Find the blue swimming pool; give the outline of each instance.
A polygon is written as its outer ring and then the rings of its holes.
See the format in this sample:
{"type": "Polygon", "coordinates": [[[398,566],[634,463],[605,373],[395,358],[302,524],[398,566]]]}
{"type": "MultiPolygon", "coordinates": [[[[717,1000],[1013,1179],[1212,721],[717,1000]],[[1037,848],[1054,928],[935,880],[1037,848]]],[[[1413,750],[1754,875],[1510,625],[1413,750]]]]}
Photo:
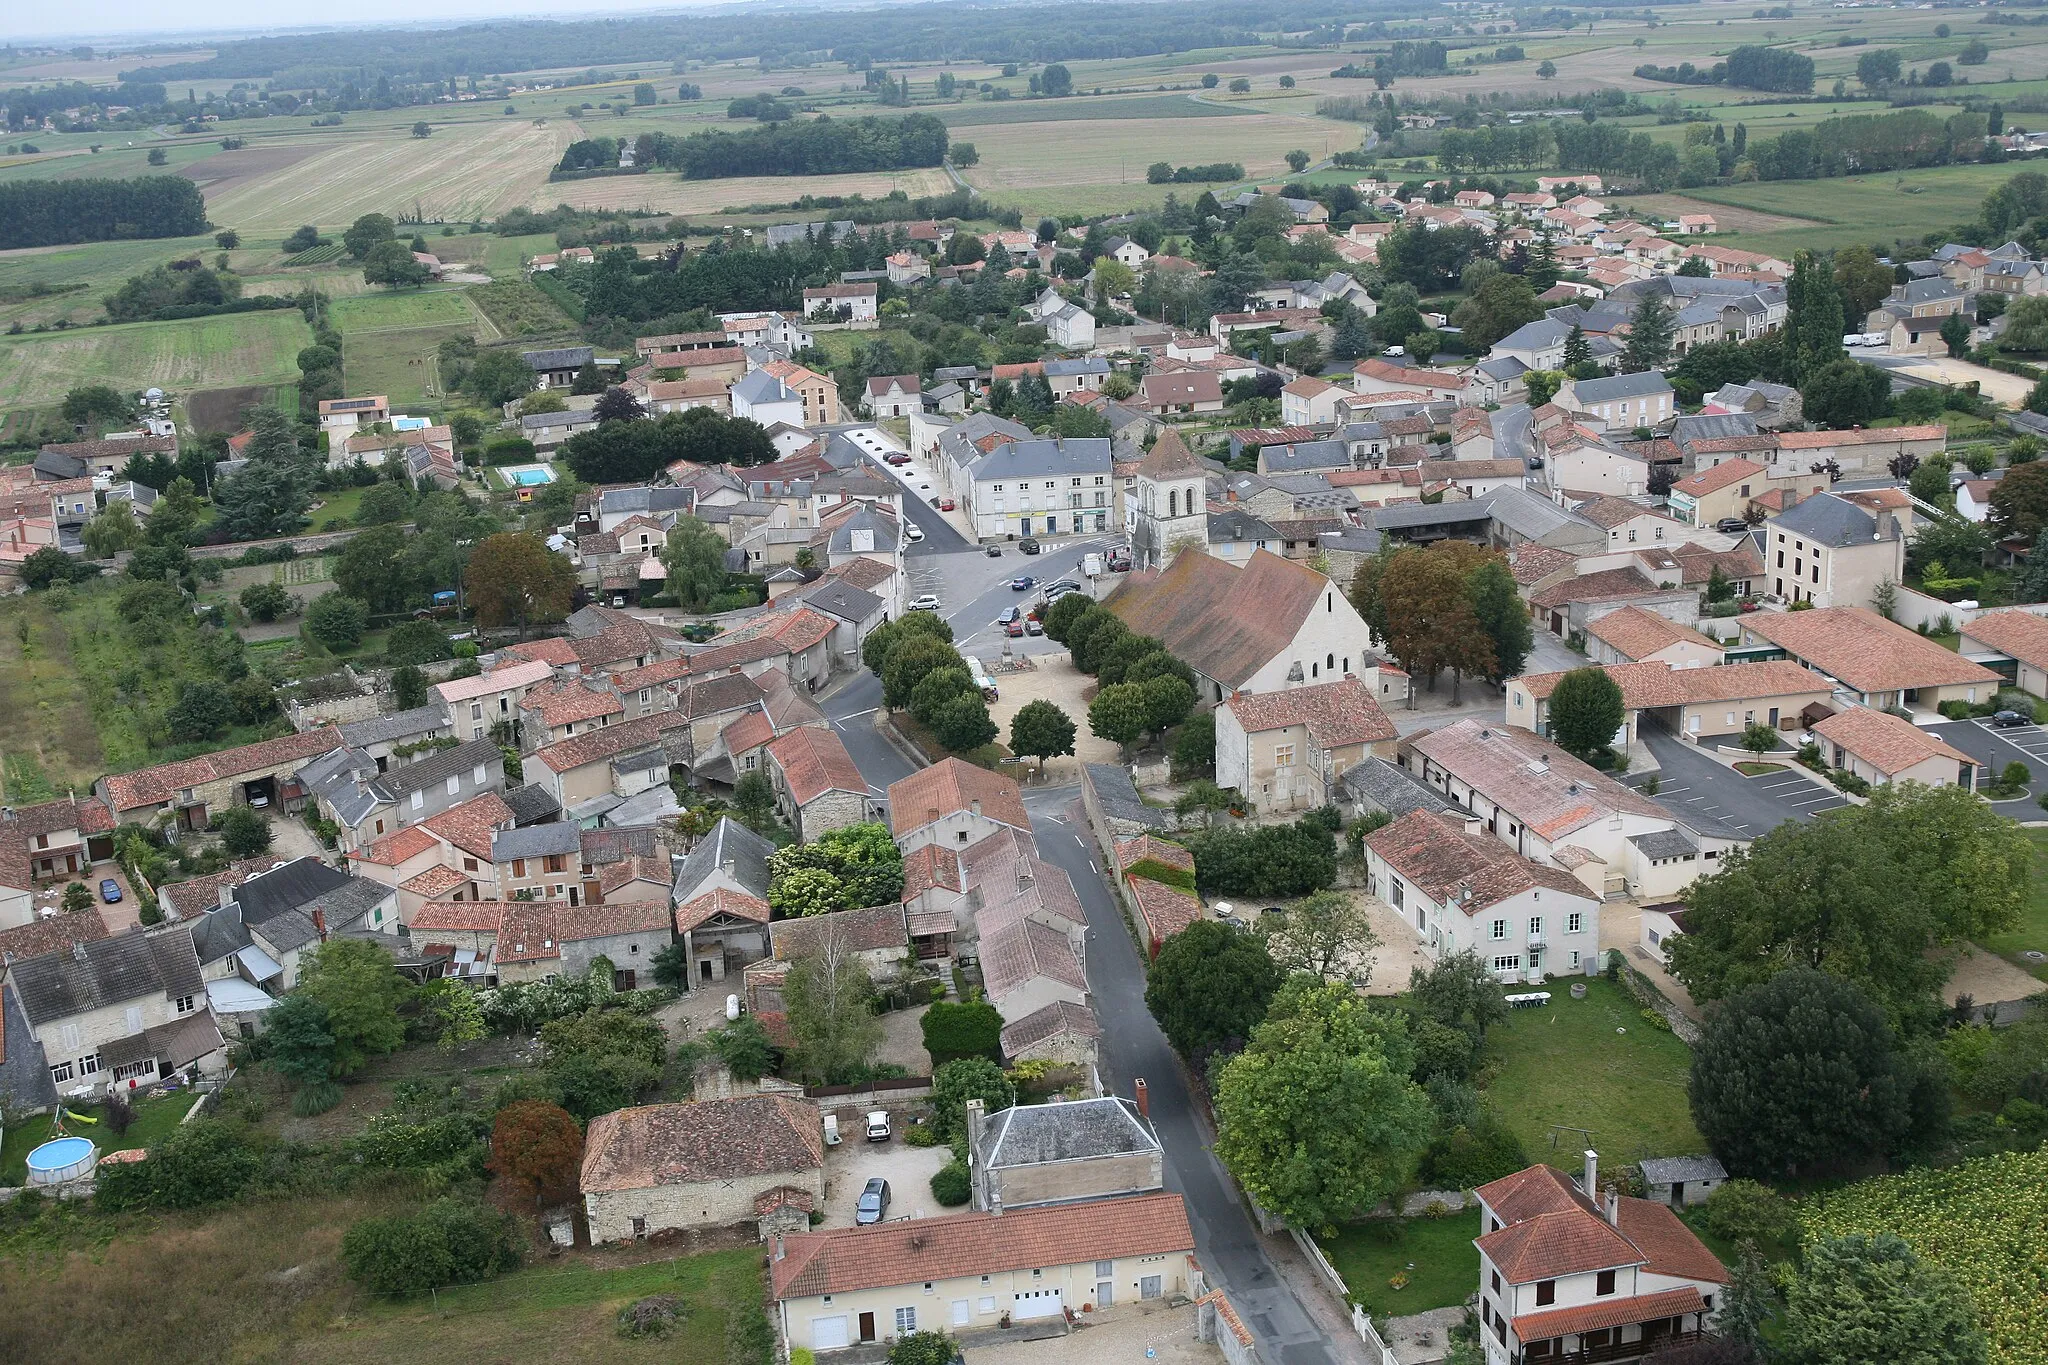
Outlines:
{"type": "Polygon", "coordinates": [[[553,472],[545,468],[529,468],[512,471],[509,476],[513,483],[521,487],[551,484],[554,480],[553,472]]]}

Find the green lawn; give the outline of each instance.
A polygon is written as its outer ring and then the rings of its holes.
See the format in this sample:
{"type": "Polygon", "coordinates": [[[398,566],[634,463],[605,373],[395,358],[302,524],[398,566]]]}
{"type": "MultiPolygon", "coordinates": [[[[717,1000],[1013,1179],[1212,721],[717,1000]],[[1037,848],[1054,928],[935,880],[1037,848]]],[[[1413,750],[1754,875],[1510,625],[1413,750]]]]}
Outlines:
{"type": "MultiPolygon", "coordinates": [[[[101,1153],[142,1148],[175,1130],[195,1101],[193,1094],[181,1092],[155,1100],[135,1101],[135,1120],[123,1134],[114,1135],[105,1123],[103,1111],[83,1104],[76,1106],[76,1112],[102,1119],[97,1125],[66,1120],[66,1135],[90,1138],[101,1153]]],[[[51,1137],[52,1115],[35,1115],[9,1127],[0,1143],[0,1185],[17,1186],[24,1183],[27,1153],[51,1137]]]]}
{"type": "Polygon", "coordinates": [[[1378,1319],[1461,1304],[1478,1283],[1479,1255],[1472,1242],[1479,1234],[1479,1214],[1475,1207],[1440,1219],[1373,1219],[1343,1226],[1335,1236],[1317,1240],[1346,1282],[1352,1297],[1378,1319]],[[1410,1278],[1404,1288],[1392,1289],[1388,1281],[1402,1272],[1410,1278]]]}
{"type": "Polygon", "coordinates": [[[178,392],[229,386],[278,384],[297,381],[296,354],[311,341],[311,332],[298,310],[280,310],[225,315],[178,322],[149,322],[0,337],[0,409],[53,405],[75,384],[104,382],[126,392],[154,385],[178,392]]]}
{"type": "Polygon", "coordinates": [[[1506,1021],[1489,1032],[1483,1065],[1494,1072],[1485,1092],[1492,1109],[1516,1132],[1534,1160],[1559,1158],[1574,1167],[1584,1142],[1579,1133],[1553,1133],[1553,1124],[1592,1130],[1592,1144],[1609,1164],[1627,1164],[1647,1157],[1697,1154],[1707,1150],[1690,1117],[1686,1086],[1691,1051],[1678,1037],[1645,1021],[1641,1008],[1618,986],[1594,977],[1584,1000],[1572,1000],[1565,980],[1551,982],[1552,1001],[1547,1008],[1511,1011],[1506,1021]]]}
{"type": "Polygon", "coordinates": [[[385,291],[334,300],[329,309],[333,322],[346,338],[357,331],[409,328],[461,324],[475,325],[476,319],[463,297],[463,289],[457,288],[385,291]]]}
{"type": "Polygon", "coordinates": [[[2025,831],[2033,845],[2031,876],[2019,926],[2009,933],[1987,937],[1983,946],[2044,980],[2048,980],[2048,958],[2028,959],[2022,955],[2029,950],[2048,955],[2048,829],[2030,829],[2025,831]]]}

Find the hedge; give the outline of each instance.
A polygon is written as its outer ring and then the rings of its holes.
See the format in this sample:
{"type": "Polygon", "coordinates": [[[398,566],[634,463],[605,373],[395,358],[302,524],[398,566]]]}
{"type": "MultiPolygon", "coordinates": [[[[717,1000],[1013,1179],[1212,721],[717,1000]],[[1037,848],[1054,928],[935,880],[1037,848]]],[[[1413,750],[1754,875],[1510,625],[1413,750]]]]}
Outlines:
{"type": "Polygon", "coordinates": [[[1144,858],[1126,870],[1126,876],[1138,877],[1166,884],[1192,894],[1196,889],[1194,873],[1151,858],[1144,858]]]}

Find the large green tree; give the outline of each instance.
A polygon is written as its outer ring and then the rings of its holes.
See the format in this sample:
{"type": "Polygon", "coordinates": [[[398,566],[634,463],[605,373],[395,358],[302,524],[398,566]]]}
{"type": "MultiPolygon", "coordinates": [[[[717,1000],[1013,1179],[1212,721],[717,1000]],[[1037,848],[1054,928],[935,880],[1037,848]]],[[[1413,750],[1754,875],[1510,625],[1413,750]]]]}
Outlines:
{"type": "Polygon", "coordinates": [[[1261,1206],[1297,1226],[1313,1228],[1358,1218],[1399,1187],[1430,1138],[1432,1121],[1428,1099],[1409,1077],[1416,1058],[1401,1015],[1369,1006],[1348,983],[1320,981],[1306,974],[1293,979],[1274,1000],[1269,1017],[1254,1029],[1245,1050],[1225,1065],[1217,1082],[1218,1157],[1261,1206]]]}
{"type": "Polygon", "coordinates": [[[1504,559],[1491,557],[1474,569],[1466,584],[1467,595],[1479,625],[1492,643],[1493,662],[1485,677],[1497,687],[1508,678],[1520,675],[1535,641],[1530,616],[1504,559]]]}
{"type": "Polygon", "coordinates": [[[1620,360],[1620,369],[1626,373],[1637,373],[1661,369],[1670,358],[1675,330],[1675,315],[1656,294],[1644,293],[1630,317],[1629,331],[1620,360]]]}
{"type": "Polygon", "coordinates": [[[1784,1329],[1771,1355],[1786,1365],[1866,1365],[1877,1360],[1892,1365],[1984,1365],[1989,1356],[1968,1292],[1941,1270],[1921,1262],[1905,1242],[1891,1233],[1816,1239],[1804,1249],[1801,1269],[1788,1290],[1784,1329]]]}
{"type": "Polygon", "coordinates": [[[2001,538],[2017,538],[2031,542],[2048,526],[2048,461],[2037,461],[2012,468],[1993,486],[1991,494],[1991,522],[2001,538]]]}
{"type": "Polygon", "coordinates": [[[851,941],[833,925],[820,932],[815,951],[800,957],[790,968],[783,991],[787,1023],[794,1040],[788,1057],[796,1072],[809,1084],[830,1084],[853,1079],[869,1065],[882,1039],[884,1029],[874,1013],[874,983],[851,941]]]}
{"type": "Polygon", "coordinates": [[[1594,665],[1572,670],[1559,680],[1551,694],[1549,710],[1551,737],[1565,751],[1583,757],[1611,746],[1626,716],[1621,688],[1604,670],[1594,665]]]}
{"type": "Polygon", "coordinates": [[[298,989],[326,1008],[326,1026],[335,1043],[333,1068],[336,1075],[351,1075],[369,1058],[395,1052],[404,1041],[406,1027],[400,1011],[412,988],[398,972],[390,951],[381,945],[360,939],[330,937],[303,958],[298,989]]]}
{"type": "Polygon", "coordinates": [[[1264,1017],[1284,974],[1258,937],[1213,920],[1201,920],[1167,939],[1148,970],[1145,1003],[1174,1047],[1186,1056],[1245,1038],[1264,1017]]]}
{"type": "Polygon", "coordinates": [[[1025,704],[1011,720],[1010,749],[1017,755],[1037,758],[1041,769],[1046,758],[1075,753],[1076,725],[1072,718],[1051,701],[1040,699],[1025,704]]]}
{"type": "Polygon", "coordinates": [[[1712,1012],[1693,1058],[1689,1087],[1694,1120],[1715,1153],[1734,1172],[1763,1178],[1837,1168],[1892,1155],[1909,1136],[1913,1075],[1899,1057],[1883,1012],[1851,983],[1799,967],[1732,997],[1712,1012]]]}
{"type": "Polygon", "coordinates": [[[1842,337],[1847,326],[1842,293],[1827,257],[1803,250],[1795,255],[1793,275],[1788,285],[1788,332],[1791,345],[1792,369],[1803,391],[1809,376],[1843,358],[1842,337]]]}
{"type": "Polygon", "coordinates": [[[669,531],[661,557],[667,572],[667,587],[686,611],[704,611],[712,598],[725,590],[729,578],[725,558],[729,548],[727,541],[708,524],[693,516],[683,515],[669,531]]]}
{"type": "Polygon", "coordinates": [[[576,571],[567,558],[550,550],[542,539],[534,534],[503,532],[486,537],[471,554],[465,569],[466,596],[480,624],[490,627],[515,626],[522,637],[532,624],[563,620],[570,610],[576,585],[576,571]]]}

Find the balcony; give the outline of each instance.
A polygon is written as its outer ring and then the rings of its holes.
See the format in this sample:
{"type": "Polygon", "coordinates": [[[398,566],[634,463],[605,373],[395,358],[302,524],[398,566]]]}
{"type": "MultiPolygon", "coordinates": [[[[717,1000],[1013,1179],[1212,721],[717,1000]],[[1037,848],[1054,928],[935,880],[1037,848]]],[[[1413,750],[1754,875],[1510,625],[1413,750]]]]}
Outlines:
{"type": "Polygon", "coordinates": [[[1546,946],[1546,934],[1541,931],[1533,931],[1526,936],[1526,945],[1531,949],[1539,949],[1546,946]]]}
{"type": "Polygon", "coordinates": [[[1694,1330],[1669,1333],[1655,1337],[1586,1348],[1576,1351],[1538,1354],[1526,1349],[1514,1358],[1515,1365],[1602,1365],[1606,1362],[1633,1361],[1670,1346],[1692,1344],[1712,1339],[1711,1333],[1694,1330]]]}

